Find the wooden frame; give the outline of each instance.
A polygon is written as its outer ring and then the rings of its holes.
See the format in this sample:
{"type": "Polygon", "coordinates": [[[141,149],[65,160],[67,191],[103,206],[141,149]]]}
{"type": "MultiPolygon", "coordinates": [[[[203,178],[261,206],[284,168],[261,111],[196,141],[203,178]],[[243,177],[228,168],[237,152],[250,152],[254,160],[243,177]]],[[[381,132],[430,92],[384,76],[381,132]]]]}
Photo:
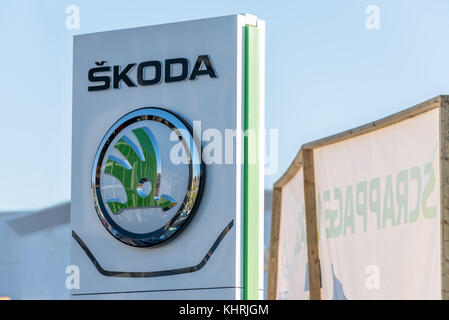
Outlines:
{"type": "Polygon", "coordinates": [[[440,192],[441,236],[441,283],[442,299],[449,300],[449,96],[439,96],[438,98],[440,114],[440,192]]]}
{"type": "Polygon", "coordinates": [[[421,114],[439,107],[440,115],[440,196],[441,242],[441,298],[449,301],[449,95],[440,95],[417,105],[370,123],[328,137],[304,144],[287,170],[275,184],[273,190],[272,213],[271,236],[268,281],[268,299],[276,299],[277,285],[278,253],[280,230],[282,215],[282,189],[300,170],[304,169],[304,191],[306,214],[306,227],[308,250],[310,298],[314,300],[321,299],[320,271],[316,205],[314,172],[313,155],[314,149],[349,139],[378,130],[421,114]]]}

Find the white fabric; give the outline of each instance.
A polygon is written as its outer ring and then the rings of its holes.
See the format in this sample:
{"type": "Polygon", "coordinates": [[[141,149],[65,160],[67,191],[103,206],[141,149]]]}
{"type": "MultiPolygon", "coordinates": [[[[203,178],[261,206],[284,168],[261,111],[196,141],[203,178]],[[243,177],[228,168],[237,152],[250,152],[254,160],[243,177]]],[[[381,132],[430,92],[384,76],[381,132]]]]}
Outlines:
{"type": "Polygon", "coordinates": [[[282,190],[282,197],[280,229],[279,240],[278,265],[277,288],[277,299],[307,299],[309,296],[308,283],[308,277],[306,281],[307,248],[306,241],[304,208],[303,173],[301,169],[282,190]]]}
{"type": "MultiPolygon", "coordinates": [[[[439,149],[439,115],[438,108],[382,129],[314,150],[318,214],[319,218],[320,248],[323,294],[324,299],[441,299],[440,268],[440,216],[439,149]],[[403,216],[407,210],[407,222],[403,216]]],[[[289,273],[288,281],[283,279],[280,283],[291,281],[300,287],[303,279],[290,270],[298,267],[299,261],[294,261],[287,237],[293,240],[296,232],[284,223],[293,223],[291,216],[304,202],[302,183],[296,190],[292,184],[283,190],[282,215],[286,214],[282,227],[282,250],[291,258],[281,258],[280,270],[285,267],[289,273]]]]}

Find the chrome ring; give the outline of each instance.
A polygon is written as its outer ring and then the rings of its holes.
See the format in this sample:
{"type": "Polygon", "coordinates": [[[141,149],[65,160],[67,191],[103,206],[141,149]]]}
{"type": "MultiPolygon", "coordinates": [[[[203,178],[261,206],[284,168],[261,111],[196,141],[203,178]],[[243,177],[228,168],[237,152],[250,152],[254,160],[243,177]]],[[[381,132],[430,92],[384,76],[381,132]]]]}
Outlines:
{"type": "MultiPolygon", "coordinates": [[[[91,179],[95,208],[98,216],[105,227],[115,238],[128,245],[139,247],[153,247],[161,245],[174,238],[186,227],[193,217],[199,205],[203,192],[205,180],[205,169],[204,165],[201,161],[200,144],[198,140],[194,135],[190,126],[173,113],[161,108],[149,107],[135,110],[127,114],[117,121],[108,131],[102,140],[96,153],[94,160],[91,179]],[[135,122],[145,120],[157,121],[167,126],[178,135],[183,144],[188,156],[189,166],[189,175],[187,191],[183,201],[177,212],[170,221],[158,229],[148,233],[135,233],[127,231],[118,225],[110,216],[105,206],[101,193],[100,186],[101,169],[104,157],[110,145],[116,136],[124,129],[135,122]]],[[[154,190],[154,195],[159,197],[159,187],[161,171],[160,153],[156,150],[156,157],[158,159],[157,173],[158,177],[156,185],[151,185],[154,190]]],[[[154,136],[150,133],[150,139],[156,144],[154,136]]]]}

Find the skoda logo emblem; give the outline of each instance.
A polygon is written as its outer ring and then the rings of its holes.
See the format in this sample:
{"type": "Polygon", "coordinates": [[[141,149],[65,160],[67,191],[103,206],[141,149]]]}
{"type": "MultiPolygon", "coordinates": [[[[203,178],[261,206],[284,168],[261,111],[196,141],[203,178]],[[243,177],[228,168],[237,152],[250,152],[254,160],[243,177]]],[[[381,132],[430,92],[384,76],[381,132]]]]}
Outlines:
{"type": "Polygon", "coordinates": [[[205,174],[204,166],[200,160],[200,145],[193,136],[191,128],[175,114],[161,108],[144,108],[130,112],[117,121],[103,138],[96,154],[92,171],[92,186],[96,211],[103,225],[117,239],[129,245],[140,247],[150,247],[163,244],[180,233],[191,220],[199,204],[204,186],[205,174]],[[171,161],[170,156],[172,152],[183,155],[185,161],[171,161]]]}

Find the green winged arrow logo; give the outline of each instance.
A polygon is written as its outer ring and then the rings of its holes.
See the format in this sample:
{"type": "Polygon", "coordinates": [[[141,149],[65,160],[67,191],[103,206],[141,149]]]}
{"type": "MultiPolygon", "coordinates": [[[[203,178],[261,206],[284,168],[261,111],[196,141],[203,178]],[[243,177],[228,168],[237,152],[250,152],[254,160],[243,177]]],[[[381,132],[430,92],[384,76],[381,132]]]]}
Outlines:
{"type": "Polygon", "coordinates": [[[151,131],[147,127],[143,127],[132,130],[140,145],[140,149],[127,135],[122,136],[114,146],[126,159],[125,161],[112,155],[108,157],[104,171],[105,173],[113,176],[119,180],[123,186],[126,193],[127,202],[123,203],[118,199],[108,199],[107,203],[112,213],[119,214],[126,209],[149,207],[160,207],[165,211],[170,209],[177,204],[176,200],[167,195],[159,195],[161,175],[161,163],[159,151],[157,143],[151,131]],[[143,187],[151,182],[151,191],[147,193],[143,187]]]}

